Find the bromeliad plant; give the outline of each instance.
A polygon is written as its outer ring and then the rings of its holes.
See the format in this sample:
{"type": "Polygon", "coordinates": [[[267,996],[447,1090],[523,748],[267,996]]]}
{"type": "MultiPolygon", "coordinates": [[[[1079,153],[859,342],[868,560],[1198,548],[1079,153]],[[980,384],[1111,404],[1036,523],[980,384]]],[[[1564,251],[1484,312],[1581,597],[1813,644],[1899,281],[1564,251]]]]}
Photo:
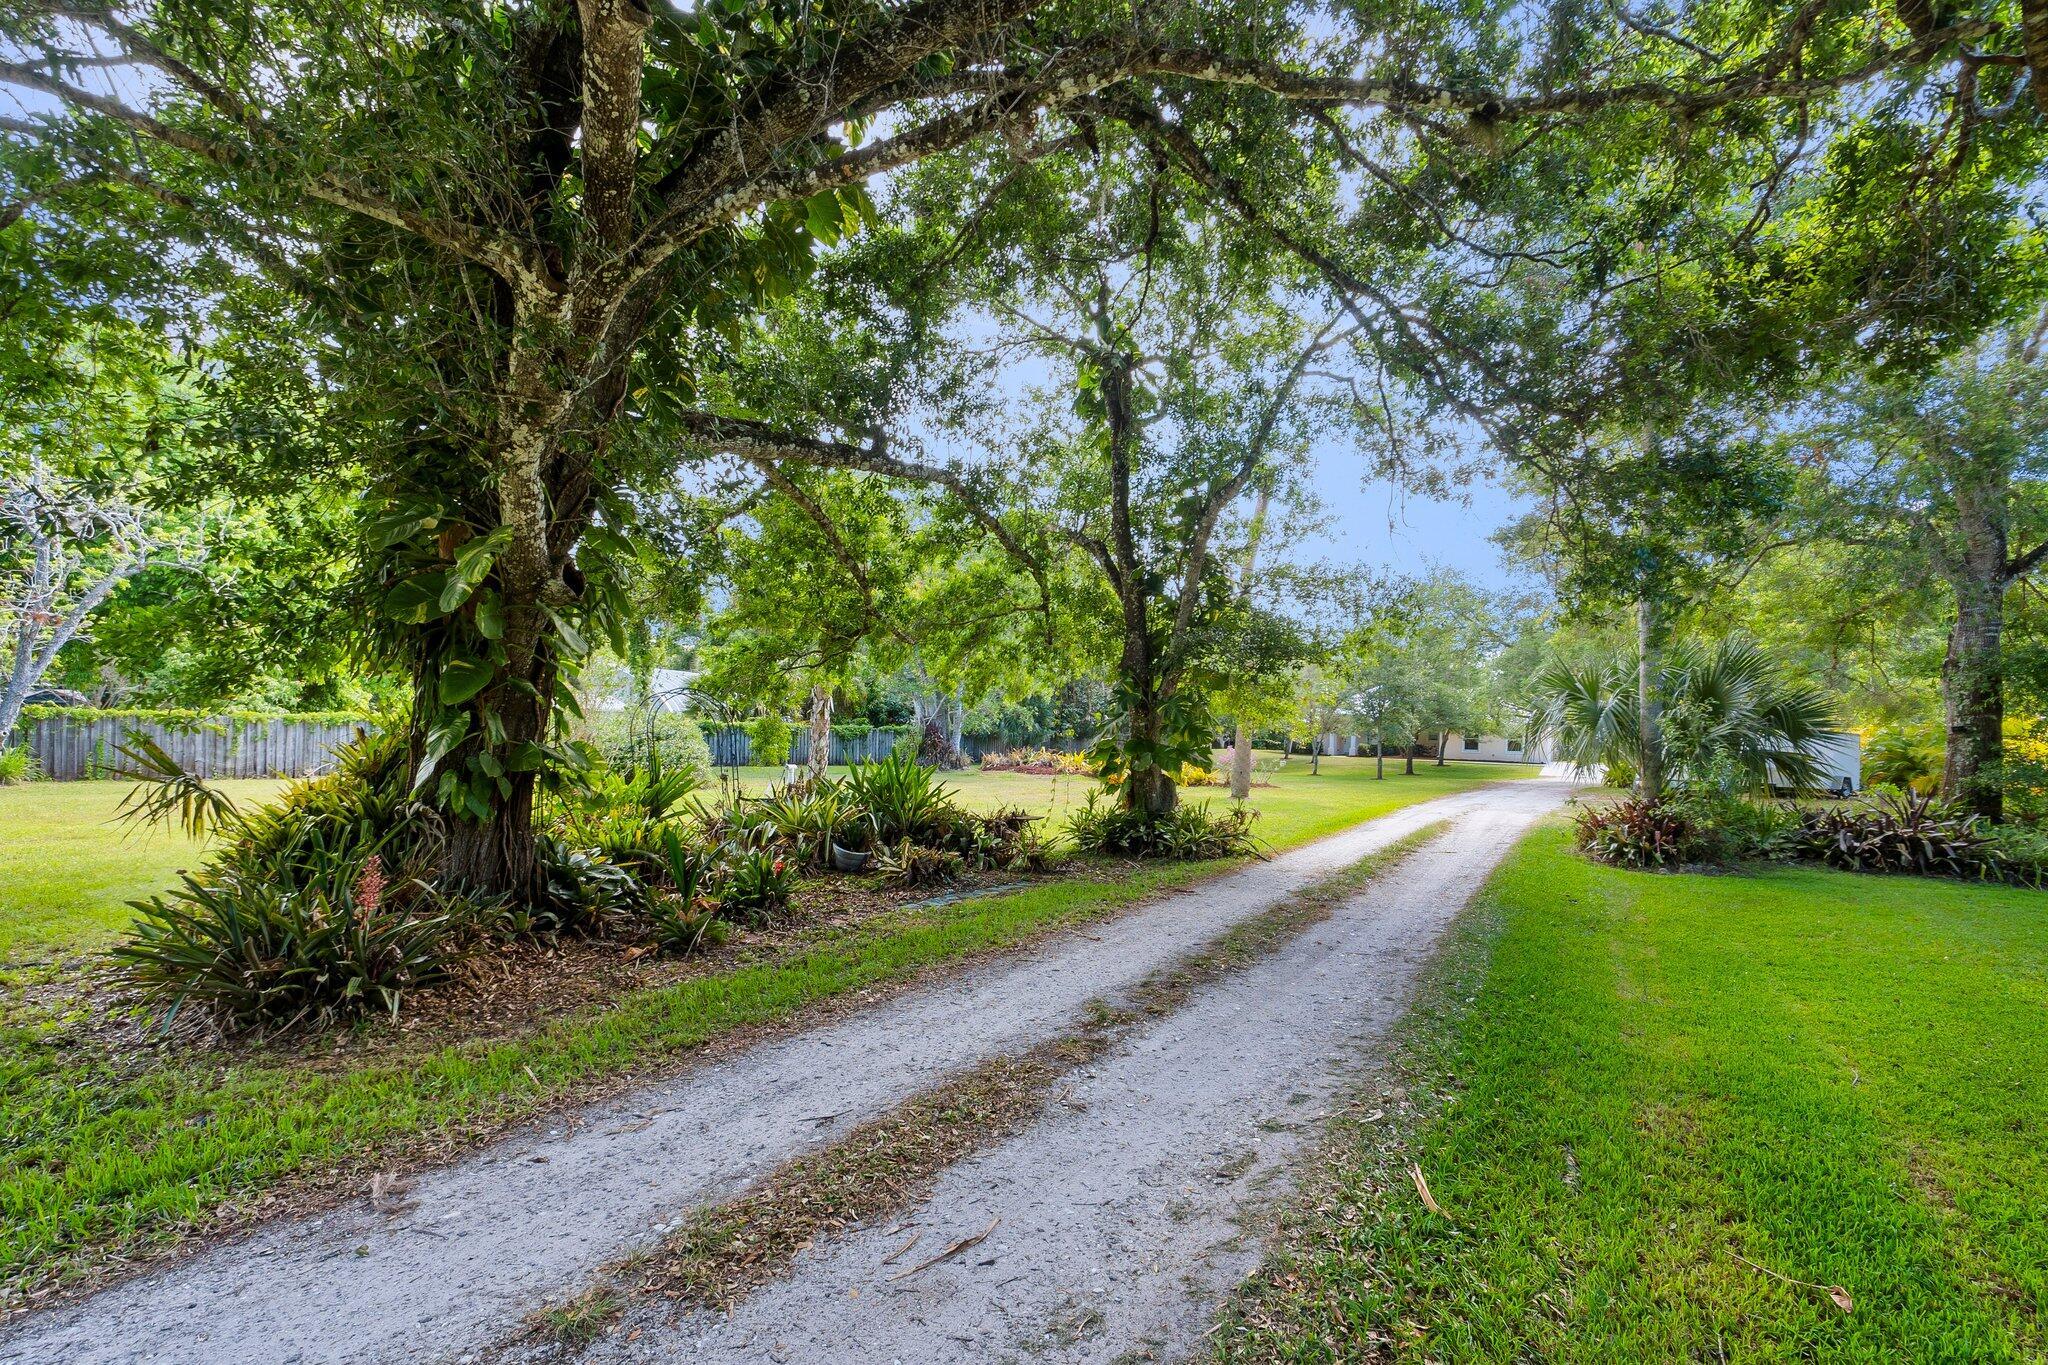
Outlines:
{"type": "Polygon", "coordinates": [[[327,884],[290,884],[231,867],[209,875],[181,874],[181,888],[132,904],[139,915],[129,938],[111,950],[119,976],[159,1009],[167,1029],[187,1005],[204,1012],[223,1032],[279,1032],[301,1025],[322,1026],[371,1010],[397,1017],[404,993],[445,977],[467,932],[489,909],[464,898],[445,898],[422,882],[392,883],[375,853],[344,868],[335,868],[327,884]]]}
{"type": "Polygon", "coordinates": [[[869,840],[873,818],[845,781],[827,780],[790,788],[757,804],[755,809],[778,841],[787,846],[800,863],[822,866],[829,862],[831,846],[836,842],[848,848],[865,848],[869,840]]]}
{"type": "Polygon", "coordinates": [[[1576,845],[1591,858],[1613,866],[1641,869],[1667,867],[1697,861],[1704,844],[1699,830],[1675,805],[1661,799],[1632,798],[1583,809],[1575,818],[1574,834],[1576,845]]]}
{"type": "Polygon", "coordinates": [[[1879,787],[1854,804],[1806,812],[1800,830],[1800,854],[1831,866],[1854,871],[1948,876],[1987,880],[2007,880],[2007,858],[1976,817],[1950,808],[1930,793],[1879,787]]]}
{"type": "Polygon", "coordinates": [[[963,858],[960,853],[949,850],[918,846],[905,838],[895,846],[884,850],[877,861],[876,868],[888,882],[907,887],[922,887],[947,883],[957,880],[963,869],[963,858]]]}
{"type": "Polygon", "coordinates": [[[787,858],[770,849],[740,847],[727,849],[718,876],[718,912],[721,917],[747,926],[760,927],[773,921],[787,910],[796,878],[796,868],[787,858]]]}
{"type": "Polygon", "coordinates": [[[660,866],[665,887],[656,889],[649,897],[647,915],[656,945],[664,951],[683,955],[725,941],[726,924],[718,918],[720,904],[713,890],[720,866],[712,851],[686,844],[673,828],[663,830],[660,866]]]}
{"type": "Polygon", "coordinates": [[[1258,839],[1250,832],[1257,813],[1247,806],[1234,806],[1220,813],[1207,806],[1180,805],[1164,815],[1154,815],[1104,798],[1098,791],[1069,820],[1068,835],[1081,852],[1115,856],[1202,860],[1254,856],[1261,852],[1258,839]]]}
{"type": "Polygon", "coordinates": [[[950,828],[957,806],[950,790],[940,783],[936,769],[921,765],[914,755],[900,748],[882,760],[852,766],[843,780],[845,794],[871,819],[877,840],[895,844],[907,838],[915,842],[935,842],[950,828]]]}

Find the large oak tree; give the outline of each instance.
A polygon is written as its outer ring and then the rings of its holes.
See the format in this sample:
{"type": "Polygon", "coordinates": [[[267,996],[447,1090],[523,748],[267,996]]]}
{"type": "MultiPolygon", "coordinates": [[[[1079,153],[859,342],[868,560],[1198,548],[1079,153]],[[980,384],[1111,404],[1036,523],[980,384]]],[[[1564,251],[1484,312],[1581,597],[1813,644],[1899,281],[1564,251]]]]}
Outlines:
{"type": "MultiPolygon", "coordinates": [[[[420,782],[454,812],[447,871],[481,886],[522,892],[533,881],[532,801],[564,670],[618,606],[604,563],[677,439],[776,461],[801,444],[688,398],[718,363],[721,333],[800,280],[811,252],[866,220],[868,182],[940,152],[992,139],[1026,162],[1100,118],[1126,122],[1236,210],[1341,283],[1359,316],[1455,402],[1483,414],[1482,389],[1525,385],[1508,356],[1544,315],[1473,347],[1430,296],[1366,275],[1325,226],[1280,220],[1289,160],[1234,164],[1245,128],[1344,145],[1365,177],[1392,148],[1422,143],[1452,152],[1423,179],[1398,183],[1421,233],[1474,259],[1499,259],[1498,244],[1474,244],[1446,206],[1461,158],[1514,151],[1553,128],[1609,123],[1604,142],[1569,137],[1559,147],[1641,148],[1658,127],[1700,128],[1743,108],[1717,135],[1776,137],[1811,103],[1938,59],[2011,104],[2020,46],[1997,22],[1812,5],[1777,20],[1737,4],[1689,17],[1690,39],[1655,25],[1555,15],[1220,3],[1136,7],[988,0],[713,1],[693,11],[655,10],[634,0],[237,1],[14,0],[0,16],[0,82],[20,95],[0,134],[34,162],[5,207],[112,234],[204,284],[258,280],[303,341],[305,388],[377,478],[367,497],[392,640],[419,675],[420,782]],[[1527,20],[1549,24],[1544,41],[1524,42],[1527,20]]],[[[924,475],[870,449],[875,473],[924,475]]]]}

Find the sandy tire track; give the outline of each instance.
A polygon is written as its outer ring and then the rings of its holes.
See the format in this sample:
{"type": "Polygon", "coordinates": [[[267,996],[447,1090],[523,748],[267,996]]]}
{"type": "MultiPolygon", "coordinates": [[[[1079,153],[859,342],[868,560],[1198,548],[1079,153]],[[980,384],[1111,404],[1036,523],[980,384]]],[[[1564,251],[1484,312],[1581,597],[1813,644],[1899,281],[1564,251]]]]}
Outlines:
{"type": "Polygon", "coordinates": [[[1405,1009],[1444,929],[1506,852],[1562,794],[1550,783],[1505,788],[1279,951],[1200,988],[1186,1006],[1073,1080],[1071,1103],[1050,1104],[1037,1126],[950,1169],[923,1207],[905,1220],[935,1249],[996,1222],[996,1231],[966,1254],[898,1282],[883,1260],[907,1234],[876,1226],[821,1245],[799,1261],[788,1279],[760,1288],[728,1314],[695,1312],[677,1321],[643,1308],[585,1354],[585,1360],[916,1362],[1112,1361],[1144,1349],[1155,1359],[1176,1360],[1197,1345],[1225,1294],[1257,1265],[1260,1249],[1242,1219],[1281,1193],[1288,1161],[1405,1009]]]}

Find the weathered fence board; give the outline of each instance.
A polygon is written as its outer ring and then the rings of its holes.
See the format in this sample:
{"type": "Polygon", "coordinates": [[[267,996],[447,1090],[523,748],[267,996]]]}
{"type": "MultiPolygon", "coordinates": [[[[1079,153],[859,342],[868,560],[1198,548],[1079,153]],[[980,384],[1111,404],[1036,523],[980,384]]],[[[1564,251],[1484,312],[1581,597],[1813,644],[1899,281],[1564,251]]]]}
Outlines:
{"type": "Polygon", "coordinates": [[[143,719],[118,717],[46,717],[24,725],[26,743],[46,779],[65,780],[110,776],[125,764],[117,749],[139,737],[148,737],[187,770],[204,777],[300,777],[321,771],[331,765],[336,750],[370,727],[366,721],[341,724],[278,720],[244,722],[225,719],[188,725],[168,725],[143,719]]]}

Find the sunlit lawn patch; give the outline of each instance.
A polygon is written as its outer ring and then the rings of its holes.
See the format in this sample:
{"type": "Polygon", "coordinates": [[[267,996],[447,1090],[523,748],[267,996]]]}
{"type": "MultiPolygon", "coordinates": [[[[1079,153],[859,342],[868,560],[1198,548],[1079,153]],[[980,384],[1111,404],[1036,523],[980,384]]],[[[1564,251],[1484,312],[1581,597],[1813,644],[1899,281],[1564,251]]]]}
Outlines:
{"type": "Polygon", "coordinates": [[[1253,1330],[1218,1333],[1231,1360],[1333,1360],[1397,1344],[1438,1360],[2040,1360],[2048,1341],[2048,894],[1949,881],[1800,870],[1709,877],[1601,869],[1571,854],[1555,828],[1534,835],[1498,874],[1433,1008],[1416,1027],[1412,1061],[1439,1114],[1407,1147],[1383,1147],[1377,1124],[1352,1129],[1319,1209],[1290,1235],[1291,1256],[1246,1302],[1253,1330]],[[1448,1219],[1425,1212],[1405,1163],[1417,1161],[1448,1219]],[[1853,1306],[1845,1313],[1825,1290],[1840,1285],[1853,1306]]]}

